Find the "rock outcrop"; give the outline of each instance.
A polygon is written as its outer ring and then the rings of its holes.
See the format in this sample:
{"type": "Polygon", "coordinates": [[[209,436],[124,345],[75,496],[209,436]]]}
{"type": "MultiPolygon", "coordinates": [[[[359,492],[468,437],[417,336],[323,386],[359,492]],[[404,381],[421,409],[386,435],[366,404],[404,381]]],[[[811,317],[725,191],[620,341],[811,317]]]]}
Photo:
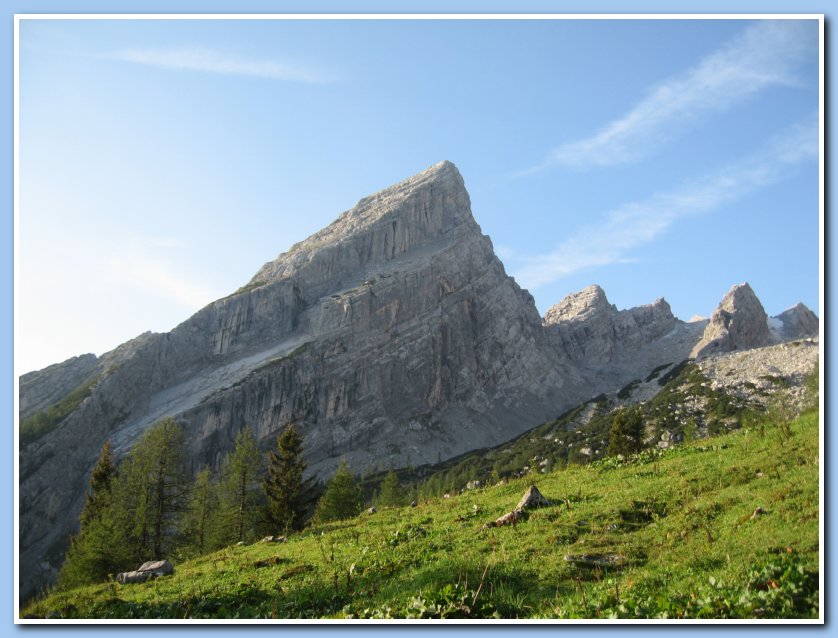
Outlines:
{"type": "Polygon", "coordinates": [[[652,304],[621,311],[608,302],[604,291],[599,286],[593,285],[568,296],[545,313],[543,321],[548,333],[553,339],[555,347],[570,360],[588,365],[599,365],[618,362],[625,355],[633,353],[669,333],[680,323],[673,315],[668,303],[662,298],[652,304]]]}
{"type": "Polygon", "coordinates": [[[161,560],[157,561],[149,561],[144,563],[136,570],[117,574],[116,579],[119,584],[129,584],[146,582],[150,580],[175,573],[173,567],[168,560],[161,560]]]}
{"type": "Polygon", "coordinates": [[[774,340],[768,326],[768,318],[760,301],[746,282],[732,287],[713,313],[701,339],[692,350],[691,357],[701,358],[716,354],[765,346],[771,344],[774,340]]]}
{"type": "Polygon", "coordinates": [[[775,340],[780,342],[808,338],[819,337],[819,321],[817,316],[801,302],[775,317],[769,318],[769,327],[775,340]]]}

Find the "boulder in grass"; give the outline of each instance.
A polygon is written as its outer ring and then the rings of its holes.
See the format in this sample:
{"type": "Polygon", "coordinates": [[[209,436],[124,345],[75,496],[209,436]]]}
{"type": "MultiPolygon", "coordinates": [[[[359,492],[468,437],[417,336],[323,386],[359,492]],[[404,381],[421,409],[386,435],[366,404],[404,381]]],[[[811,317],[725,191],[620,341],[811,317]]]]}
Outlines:
{"type": "Polygon", "coordinates": [[[495,520],[485,524],[485,528],[499,527],[507,525],[513,525],[513,526],[524,519],[525,515],[524,511],[521,509],[516,509],[504,515],[495,520]]]}
{"type": "Polygon", "coordinates": [[[543,496],[535,485],[531,485],[527,490],[515,508],[520,510],[529,509],[534,509],[552,505],[551,501],[550,501],[543,496]]]}
{"type": "Polygon", "coordinates": [[[535,485],[531,485],[527,490],[514,510],[502,516],[495,520],[484,525],[484,528],[498,527],[506,525],[514,525],[524,519],[526,510],[552,505],[550,501],[543,496],[535,485]]]}
{"type": "Polygon", "coordinates": [[[116,578],[117,582],[124,584],[139,583],[148,581],[161,576],[173,574],[173,565],[167,560],[161,560],[159,561],[149,561],[144,563],[136,570],[117,574],[116,578]]]}
{"type": "Polygon", "coordinates": [[[161,560],[159,561],[151,561],[143,563],[138,570],[139,571],[154,573],[156,577],[173,574],[174,569],[171,563],[167,560],[161,560]]]}
{"type": "Polygon", "coordinates": [[[134,571],[119,573],[116,577],[117,582],[121,584],[130,584],[146,582],[154,577],[152,572],[143,572],[135,569],[134,571]]]}

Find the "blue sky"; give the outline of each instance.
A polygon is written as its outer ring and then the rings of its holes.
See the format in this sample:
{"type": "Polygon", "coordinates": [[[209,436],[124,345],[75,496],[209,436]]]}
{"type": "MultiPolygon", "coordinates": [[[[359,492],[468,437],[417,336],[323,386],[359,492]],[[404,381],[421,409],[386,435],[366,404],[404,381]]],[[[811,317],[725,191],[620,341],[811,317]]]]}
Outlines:
{"type": "Polygon", "coordinates": [[[620,309],[666,297],[677,316],[708,315],[732,284],[749,281],[771,315],[801,301],[818,313],[818,22],[721,20],[285,21],[24,20],[20,26],[20,318],[16,366],[21,373],[85,352],[101,353],[146,330],[167,331],[201,307],[243,285],[263,263],[325,225],[362,197],[447,158],[459,167],[471,195],[473,213],[513,277],[533,293],[541,313],[569,293],[598,282],[620,309]]]}

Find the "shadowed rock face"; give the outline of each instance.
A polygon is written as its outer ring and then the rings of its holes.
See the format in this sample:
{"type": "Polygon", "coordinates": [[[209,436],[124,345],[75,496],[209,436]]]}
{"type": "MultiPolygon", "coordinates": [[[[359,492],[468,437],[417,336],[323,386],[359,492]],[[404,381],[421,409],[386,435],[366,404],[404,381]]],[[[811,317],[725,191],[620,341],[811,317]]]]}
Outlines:
{"type": "Polygon", "coordinates": [[[61,363],[52,365],[42,370],[31,372],[20,377],[19,384],[19,411],[21,422],[36,413],[53,405],[86,381],[95,371],[97,364],[97,357],[92,354],[85,354],[67,360],[61,363]]]}
{"type": "MultiPolygon", "coordinates": [[[[684,360],[704,336],[719,351],[760,343],[768,329],[762,307],[741,291],[722,304],[711,322],[683,323],[674,317],[665,301],[618,312],[596,285],[567,297],[540,318],[530,294],[509,278],[471,214],[469,197],[458,170],[444,161],[400,183],[364,199],[330,225],[263,266],[245,287],[207,306],[167,334],[147,333],[98,358],[88,355],[20,378],[21,416],[49,407],[81,384],[93,382],[89,395],[51,432],[20,450],[20,591],[24,599],[54,578],[81,509],[88,479],[103,444],[110,439],[116,455],[126,454],[140,434],[163,417],[173,416],[184,428],[188,457],[194,471],[206,464],[217,468],[242,428],[251,427],[267,449],[286,425],[293,422],[302,436],[309,472],[328,476],[343,456],[356,472],[437,462],[474,449],[499,444],[601,392],[612,391],[657,366],[684,360]],[[765,331],[740,320],[740,315],[758,315],[757,304],[765,331]]],[[[799,309],[778,322],[792,331],[811,329],[811,318],[799,309]]]]}
{"type": "Polygon", "coordinates": [[[798,339],[815,337],[819,335],[819,321],[817,316],[801,302],[769,320],[769,325],[776,340],[781,341],[788,341],[798,339]]]}

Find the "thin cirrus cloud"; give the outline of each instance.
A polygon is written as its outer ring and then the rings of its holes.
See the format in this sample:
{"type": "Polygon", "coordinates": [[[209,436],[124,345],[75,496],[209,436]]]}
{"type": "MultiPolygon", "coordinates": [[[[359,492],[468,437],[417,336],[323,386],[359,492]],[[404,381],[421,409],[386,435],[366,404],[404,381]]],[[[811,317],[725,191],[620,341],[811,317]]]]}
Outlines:
{"type": "Polygon", "coordinates": [[[295,63],[284,61],[257,59],[249,59],[236,55],[199,47],[176,48],[146,49],[134,49],[119,51],[106,56],[111,59],[156,67],[176,71],[190,71],[224,75],[252,77],[274,80],[316,84],[321,84],[335,81],[335,76],[295,63]]]}
{"type": "Polygon", "coordinates": [[[556,165],[582,169],[635,163],[654,152],[673,138],[691,121],[704,115],[729,109],[771,86],[798,86],[797,70],[805,57],[817,44],[811,21],[780,20],[758,22],[748,27],[737,37],[703,59],[694,67],[650,89],[645,97],[624,115],[606,125],[590,137],[564,144],[553,150],[543,163],[517,173],[518,176],[534,173],[556,165]]]}
{"type": "Polygon", "coordinates": [[[517,259],[520,265],[515,271],[515,277],[524,286],[533,289],[581,271],[632,260],[629,251],[657,238],[680,219],[693,215],[707,213],[723,205],[734,201],[782,179],[793,166],[810,159],[817,159],[819,152],[818,118],[814,115],[790,128],[767,144],[761,151],[673,190],[655,194],[643,201],[626,204],[608,213],[601,222],[582,228],[550,253],[517,259]]]}
{"type": "MultiPolygon", "coordinates": [[[[196,277],[178,256],[188,246],[181,240],[172,236],[143,234],[123,237],[111,244],[119,247],[102,256],[97,266],[105,274],[103,281],[109,294],[121,294],[126,291],[131,291],[131,295],[142,295],[149,299],[168,302],[186,309],[196,310],[226,293],[217,284],[200,276],[196,277]]],[[[92,254],[102,253],[99,246],[92,254]]]]}

